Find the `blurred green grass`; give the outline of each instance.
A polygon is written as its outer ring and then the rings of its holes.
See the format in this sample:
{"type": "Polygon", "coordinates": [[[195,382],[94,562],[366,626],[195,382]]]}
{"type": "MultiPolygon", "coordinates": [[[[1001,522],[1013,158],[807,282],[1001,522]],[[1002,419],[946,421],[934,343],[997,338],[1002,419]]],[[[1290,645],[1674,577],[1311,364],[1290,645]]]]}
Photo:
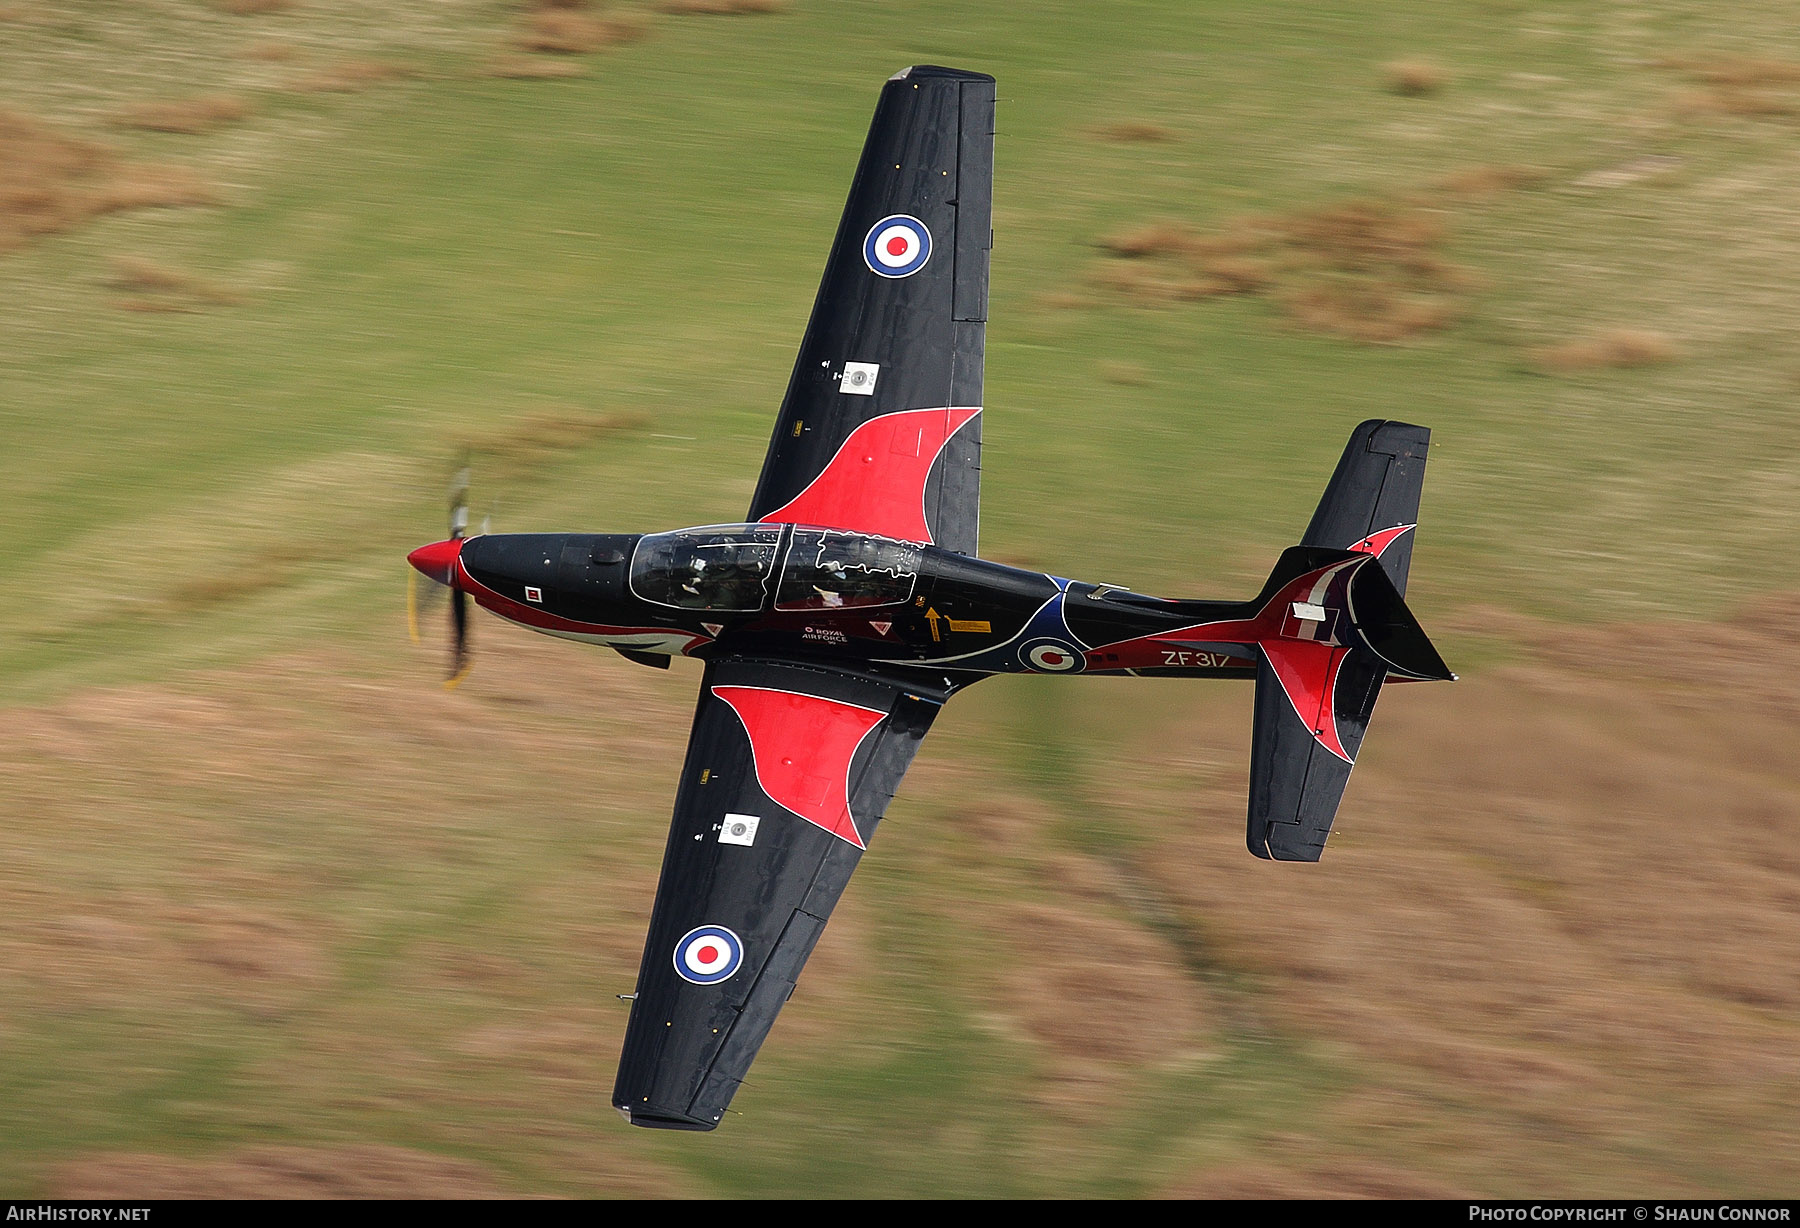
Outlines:
{"type": "MultiPolygon", "coordinates": [[[[1300,532],[1349,428],[1370,415],[1419,420],[1435,429],[1412,599],[1460,668],[1520,650],[1483,620],[1494,609],[1571,623],[1718,614],[1767,589],[1767,566],[1800,536],[1791,163],[1800,139],[1790,114],[1717,114],[1681,101],[1706,57],[1800,56],[1787,5],[1457,3],[1002,5],[798,1],[776,15],[713,20],[646,13],[647,38],[586,59],[583,77],[525,82],[486,75],[516,9],[486,0],[365,6],[316,0],[254,18],[174,1],[21,5],[0,27],[0,102],[149,158],[191,164],[221,187],[222,207],[123,213],[0,257],[1,692],[9,706],[64,702],[122,683],[183,686],[295,652],[391,682],[403,639],[404,550],[440,535],[444,478],[465,441],[502,441],[537,419],[619,417],[620,430],[572,434],[568,448],[477,457],[475,509],[502,530],[646,528],[736,520],[747,503],[879,81],[909,62],[947,62],[994,73],[1000,93],[983,553],[1083,577],[1194,597],[1245,592],[1300,532]],[[1209,231],[1235,218],[1415,192],[1460,169],[1517,164],[1543,172],[1534,184],[1444,208],[1451,257],[1478,277],[1463,317],[1445,330],[1381,347],[1305,332],[1255,296],[1146,308],[1094,285],[1103,235],[1166,218],[1209,231]],[[150,259],[233,287],[243,301],[188,313],[123,312],[107,283],[119,258],[150,259]],[[108,130],[116,109],[172,91],[248,97],[248,120],[200,138],[108,130]],[[1533,353],[1605,326],[1652,329],[1680,351],[1667,365],[1548,374],[1533,353]],[[294,81],[347,56],[383,56],[412,73],[352,94],[298,92],[294,81]],[[1405,58],[1439,65],[1445,85],[1417,98],[1387,88],[1383,66],[1405,58]],[[1097,131],[1121,122],[1155,126],[1164,139],[1120,142],[1097,131]],[[1651,157],[1657,173],[1591,187],[1651,157]],[[248,54],[270,39],[293,47],[286,61],[248,54]]],[[[264,878],[222,889],[233,907],[302,933],[320,970],[275,1003],[236,1009],[178,992],[154,1012],[55,997],[8,1012],[0,1184],[32,1191],[53,1160],[92,1148],[197,1152],[244,1140],[385,1137],[477,1159],[525,1189],[605,1190],[530,1130],[545,1113],[568,1135],[614,1130],[598,1061],[548,1106],[516,1103],[511,1068],[471,1072],[455,1045],[493,1007],[581,1017],[630,972],[548,966],[535,940],[614,923],[535,892],[576,890],[596,832],[542,828],[504,787],[476,799],[488,809],[400,858],[361,822],[370,786],[263,786],[174,769],[165,781],[46,760],[27,865],[84,899],[189,891],[213,862],[139,834],[61,861],[50,815],[76,826],[115,806],[151,824],[181,813],[264,878]],[[514,970],[460,1001],[422,952],[438,935],[514,970]]],[[[1094,1127],[1089,1157],[1031,1117],[1032,1059],[981,1026],[957,923],[923,916],[919,932],[868,939],[909,1007],[857,1020],[869,1037],[845,1065],[772,1045],[760,1113],[778,1126],[733,1151],[656,1138],[632,1144],[707,1193],[1143,1194],[1199,1153],[1225,1159],[1350,1078],[1318,1040],[1223,1027],[1218,1055],[1132,1086],[1137,1110],[1094,1127]],[[857,1142],[851,1154],[826,1147],[832,1120],[857,1142]]],[[[1054,817],[1051,845],[1100,854],[1137,830],[1098,804],[1109,764],[1169,713],[1160,700],[1044,701],[997,683],[931,752],[989,763],[1054,817]]],[[[550,793],[573,813],[605,796],[604,836],[647,902],[666,808],[668,747],[628,790],[590,767],[550,793]]],[[[955,838],[947,820],[891,830],[858,881],[867,903],[979,898],[925,838],[955,838]]],[[[536,742],[567,739],[571,705],[488,717],[504,781],[537,778],[536,742]]],[[[281,721],[332,723],[336,699],[315,694],[278,709],[281,721]]],[[[923,804],[943,820],[953,803],[942,785],[923,804]]]]}
{"type": "MultiPolygon", "coordinates": [[[[1171,593],[1237,592],[1296,534],[1348,428],[1365,415],[1399,415],[1432,425],[1438,439],[1420,544],[1426,613],[1494,601],[1565,619],[1713,612],[1756,590],[1767,550],[1794,536],[1791,309],[1770,291],[1795,258],[1760,219],[1793,132],[1783,120],[1670,118],[1682,75],[1655,58],[1694,51],[1691,11],[1578,5],[1536,16],[1505,5],[1324,6],[1272,20],[1262,6],[1053,6],[1031,16],[926,5],[908,7],[898,43],[888,7],[798,6],[769,19],[661,19],[646,40],[595,58],[589,77],[544,83],[481,76],[481,37],[500,42],[504,7],[461,5],[462,39],[411,33],[401,14],[363,39],[419,75],[345,96],[279,88],[328,56],[272,66],[242,56],[254,34],[331,28],[343,14],[329,5],[230,22],[205,6],[82,6],[97,100],[36,99],[28,72],[9,73],[14,104],[91,126],[96,108],[165,94],[128,71],[137,39],[213,37],[183,59],[196,85],[239,90],[259,105],[250,122],[209,139],[109,135],[193,163],[225,184],[227,208],[126,214],[10,256],[4,267],[8,522],[1,678],[26,697],[180,652],[169,638],[266,645],[360,624],[397,548],[436,534],[440,476],[461,440],[544,407],[645,414],[646,430],[579,448],[477,495],[500,504],[500,527],[648,526],[740,516],[866,120],[873,81],[909,59],[976,61],[1001,78],[986,550],[1171,593]],[[1209,229],[1234,218],[1412,189],[1471,166],[1525,164],[1545,172],[1542,183],[1448,210],[1453,255],[1482,279],[1462,323],[1398,346],[1370,346],[1298,332],[1253,297],[1149,310],[1089,289],[1101,235],[1163,217],[1209,229]],[[236,574],[280,535],[330,539],[280,578],[282,620],[252,593],[191,618],[132,617],[133,604],[178,578],[143,559],[176,549],[181,569],[236,574]],[[105,288],[109,258],[145,256],[225,282],[248,301],[187,315],[121,313],[105,288]],[[1531,351],[1608,323],[1663,332],[1685,357],[1667,366],[1551,377],[1532,368],[1531,351]],[[1385,90],[1381,65],[1403,55],[1442,63],[1449,84],[1423,99],[1385,90]],[[1570,184],[1647,152],[1672,160],[1672,173],[1602,190],[1570,184]],[[1120,143],[1093,135],[1107,122],[1156,124],[1170,140],[1120,143]],[[345,462],[326,502],[303,474],[328,457],[345,462]],[[268,488],[288,488],[280,507],[255,508],[268,488]],[[254,509],[230,526],[220,504],[254,509]],[[1092,306],[1046,306],[1071,291],[1092,306]]],[[[54,21],[13,22],[9,64],[67,59],[74,36],[54,21]]]]}

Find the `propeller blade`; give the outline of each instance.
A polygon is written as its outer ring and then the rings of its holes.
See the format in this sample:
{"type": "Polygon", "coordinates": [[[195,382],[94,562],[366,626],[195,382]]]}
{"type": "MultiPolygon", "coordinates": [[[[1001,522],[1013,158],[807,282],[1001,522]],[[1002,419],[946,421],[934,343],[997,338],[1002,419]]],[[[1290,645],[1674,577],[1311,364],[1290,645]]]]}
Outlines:
{"type": "Polygon", "coordinates": [[[472,667],[468,646],[466,594],[460,586],[453,585],[451,598],[452,652],[450,672],[445,684],[447,689],[452,689],[466,678],[472,667]]]}
{"type": "Polygon", "coordinates": [[[450,498],[449,527],[449,537],[459,539],[466,536],[469,519],[468,502],[468,492],[470,484],[470,466],[466,453],[462,464],[453,479],[450,498]]]}

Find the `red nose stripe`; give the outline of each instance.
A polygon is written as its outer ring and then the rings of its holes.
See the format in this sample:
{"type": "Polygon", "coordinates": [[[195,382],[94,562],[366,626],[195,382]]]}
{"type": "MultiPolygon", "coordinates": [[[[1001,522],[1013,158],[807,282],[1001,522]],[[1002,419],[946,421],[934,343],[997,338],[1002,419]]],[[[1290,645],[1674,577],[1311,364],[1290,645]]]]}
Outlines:
{"type": "Polygon", "coordinates": [[[458,539],[449,539],[418,548],[409,554],[408,560],[411,565],[423,574],[440,584],[450,584],[452,573],[463,543],[458,539]]]}

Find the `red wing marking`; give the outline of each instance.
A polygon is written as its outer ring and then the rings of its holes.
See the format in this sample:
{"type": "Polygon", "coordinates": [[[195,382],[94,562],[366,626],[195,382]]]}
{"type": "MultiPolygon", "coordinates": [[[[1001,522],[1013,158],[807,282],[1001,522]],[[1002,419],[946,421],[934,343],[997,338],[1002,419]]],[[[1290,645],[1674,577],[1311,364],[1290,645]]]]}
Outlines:
{"type": "Polygon", "coordinates": [[[739,717],[749,735],[758,784],[771,799],[803,819],[860,848],[866,847],[849,808],[849,771],[856,750],[871,731],[885,719],[885,713],[842,702],[787,691],[739,686],[714,686],[711,692],[729,705],[739,717]]]}
{"type": "Polygon", "coordinates": [[[1352,551],[1371,554],[1378,558],[1397,539],[1405,533],[1415,528],[1417,525],[1410,524],[1392,527],[1375,533],[1348,547],[1352,551]]]}
{"type": "Polygon", "coordinates": [[[814,480],[791,501],[762,517],[763,521],[814,525],[925,543],[933,542],[924,508],[925,485],[935,460],[950,437],[980,412],[980,407],[947,407],[903,411],[879,416],[858,426],[814,480]]]}
{"type": "Polygon", "coordinates": [[[1321,745],[1349,764],[1355,760],[1344,748],[1336,726],[1335,713],[1335,692],[1339,671],[1348,649],[1308,640],[1273,640],[1261,644],[1279,682],[1298,715],[1321,745]]]}

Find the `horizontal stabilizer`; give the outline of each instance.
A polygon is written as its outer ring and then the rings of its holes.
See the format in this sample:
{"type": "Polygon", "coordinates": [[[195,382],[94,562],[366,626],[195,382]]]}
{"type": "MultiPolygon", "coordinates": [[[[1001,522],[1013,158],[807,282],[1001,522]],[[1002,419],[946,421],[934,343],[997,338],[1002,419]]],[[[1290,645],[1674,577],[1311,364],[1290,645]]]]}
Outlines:
{"type": "Polygon", "coordinates": [[[1258,665],[1252,742],[1247,844],[1251,853],[1268,860],[1319,861],[1389,665],[1364,650],[1339,648],[1318,651],[1317,646],[1278,642],[1263,646],[1258,665]]]}

